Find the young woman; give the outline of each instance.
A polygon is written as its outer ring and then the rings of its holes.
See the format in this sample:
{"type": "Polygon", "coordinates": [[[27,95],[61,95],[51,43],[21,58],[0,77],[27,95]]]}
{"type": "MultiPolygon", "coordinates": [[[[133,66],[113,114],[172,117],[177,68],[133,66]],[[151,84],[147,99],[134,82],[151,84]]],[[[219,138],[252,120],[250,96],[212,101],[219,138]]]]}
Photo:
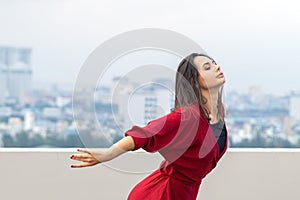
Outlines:
{"type": "Polygon", "coordinates": [[[224,119],[225,113],[222,98],[223,85],[225,82],[224,76],[218,64],[210,57],[204,54],[193,53],[181,61],[178,67],[176,77],[175,106],[169,114],[151,121],[144,127],[134,126],[129,130],[124,133],[125,137],[113,145],[107,151],[94,151],[82,149],[77,150],[85,154],[74,154],[70,158],[84,163],[70,165],[74,168],[92,166],[112,159],[128,151],[133,151],[142,148],[148,152],[154,152],[158,151],[165,159],[161,162],[160,167],[135,186],[131,191],[128,197],[129,200],[196,200],[202,179],[216,167],[217,163],[226,151],[228,145],[227,130],[224,119]]]}

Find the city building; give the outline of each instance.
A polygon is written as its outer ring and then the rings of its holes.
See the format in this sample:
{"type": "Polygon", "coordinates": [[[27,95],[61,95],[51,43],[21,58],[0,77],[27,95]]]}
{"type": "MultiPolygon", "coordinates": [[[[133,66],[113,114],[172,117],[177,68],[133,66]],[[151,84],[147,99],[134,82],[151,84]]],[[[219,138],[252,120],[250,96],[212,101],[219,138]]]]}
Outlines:
{"type": "Polygon", "coordinates": [[[0,88],[2,92],[0,94],[0,103],[6,99],[4,98],[12,97],[16,98],[23,103],[22,97],[26,97],[30,92],[32,88],[32,80],[31,57],[31,52],[32,52],[31,48],[26,48],[6,46],[0,46],[0,88]]]}
{"type": "Polygon", "coordinates": [[[298,92],[292,92],[290,96],[290,102],[289,113],[290,117],[294,118],[296,120],[300,120],[300,91],[298,92]]]}

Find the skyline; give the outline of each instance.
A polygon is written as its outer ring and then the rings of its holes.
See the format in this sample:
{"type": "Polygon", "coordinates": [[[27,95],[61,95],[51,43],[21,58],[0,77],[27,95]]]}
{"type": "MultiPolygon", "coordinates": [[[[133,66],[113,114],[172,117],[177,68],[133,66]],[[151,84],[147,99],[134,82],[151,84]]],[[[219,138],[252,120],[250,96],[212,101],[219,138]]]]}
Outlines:
{"type": "MultiPolygon", "coordinates": [[[[32,56],[33,82],[51,82],[60,84],[67,83],[73,86],[81,66],[92,51],[105,41],[116,35],[135,29],[148,27],[168,29],[185,35],[198,43],[221,65],[226,79],[225,88],[230,89],[245,90],[253,85],[260,86],[270,91],[283,93],[287,91],[300,89],[298,77],[300,62],[297,58],[297,53],[300,49],[300,23],[300,15],[297,10],[299,2],[291,0],[280,2],[266,0],[262,1],[242,2],[235,0],[228,2],[223,2],[219,0],[198,2],[194,1],[186,1],[176,4],[169,1],[160,2],[156,1],[151,2],[127,1],[120,3],[115,1],[101,2],[89,0],[40,2],[31,0],[25,2],[16,0],[8,2],[0,1],[0,16],[1,32],[0,45],[19,46],[29,47],[33,49],[32,56]],[[124,9],[124,5],[135,10],[124,9]]],[[[121,68],[116,68],[112,74],[116,74],[121,68]]],[[[172,68],[176,69],[178,63],[174,62],[172,68]]]]}

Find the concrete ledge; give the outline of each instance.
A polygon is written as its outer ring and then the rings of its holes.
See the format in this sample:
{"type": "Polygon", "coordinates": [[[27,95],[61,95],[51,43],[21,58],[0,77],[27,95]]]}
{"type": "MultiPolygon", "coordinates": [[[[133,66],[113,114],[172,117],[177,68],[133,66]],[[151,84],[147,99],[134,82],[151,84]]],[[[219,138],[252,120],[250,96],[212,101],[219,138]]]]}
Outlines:
{"type": "MultiPolygon", "coordinates": [[[[85,199],[94,200],[117,200],[125,199],[132,188],[141,180],[157,168],[162,158],[158,153],[153,154],[147,153],[141,150],[125,154],[112,161],[91,167],[76,169],[70,168],[70,165],[77,162],[69,159],[70,154],[76,153],[76,148],[68,149],[52,149],[0,148],[1,194],[1,199],[18,200],[22,199],[35,200],[42,200],[65,199],[80,200],[85,199]]],[[[300,184],[300,149],[266,149],[262,148],[254,149],[237,148],[231,149],[229,148],[214,170],[204,179],[200,188],[198,199],[217,200],[254,200],[266,200],[299,199],[298,187],[300,184]]]]}

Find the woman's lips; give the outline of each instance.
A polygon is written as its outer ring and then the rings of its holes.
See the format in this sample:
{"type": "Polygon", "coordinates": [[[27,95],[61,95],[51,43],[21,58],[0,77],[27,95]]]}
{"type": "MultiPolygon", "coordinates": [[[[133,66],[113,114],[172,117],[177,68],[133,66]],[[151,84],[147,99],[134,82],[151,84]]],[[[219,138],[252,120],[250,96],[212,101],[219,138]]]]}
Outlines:
{"type": "Polygon", "coordinates": [[[221,78],[224,77],[223,73],[222,73],[218,75],[217,78],[221,78]]]}

